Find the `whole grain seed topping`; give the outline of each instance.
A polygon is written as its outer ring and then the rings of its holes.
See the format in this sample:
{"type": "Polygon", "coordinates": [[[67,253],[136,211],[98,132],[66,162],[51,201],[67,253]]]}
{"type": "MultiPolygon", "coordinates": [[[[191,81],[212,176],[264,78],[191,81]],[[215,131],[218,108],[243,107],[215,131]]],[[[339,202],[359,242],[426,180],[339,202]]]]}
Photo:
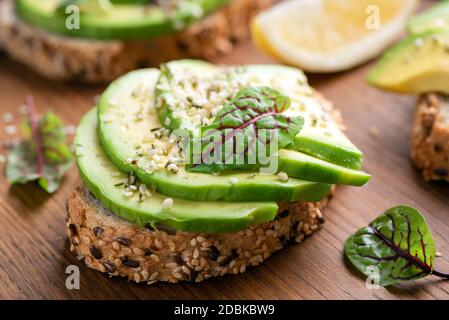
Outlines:
{"type": "Polygon", "coordinates": [[[116,241],[120,244],[125,246],[129,246],[131,244],[131,240],[129,238],[123,237],[118,237],[114,240],[116,241]]]}
{"type": "Polygon", "coordinates": [[[14,120],[14,116],[12,113],[8,112],[7,112],[2,115],[3,122],[4,121],[6,123],[10,123],[14,120]]]}
{"type": "Polygon", "coordinates": [[[90,252],[95,259],[100,260],[103,256],[103,255],[100,249],[95,246],[96,245],[91,245],[89,249],[90,251],[90,252]]]}
{"type": "Polygon", "coordinates": [[[174,262],[169,262],[171,263],[167,263],[166,266],[171,269],[174,269],[178,267],[178,264],[174,262]]]}
{"type": "Polygon", "coordinates": [[[174,256],[174,260],[178,265],[182,265],[184,261],[183,260],[181,255],[179,254],[175,254],[174,256]]]}
{"type": "Polygon", "coordinates": [[[96,227],[94,227],[93,231],[95,236],[98,237],[104,232],[104,229],[102,227],[98,226],[96,227]]]}
{"type": "Polygon", "coordinates": [[[106,261],[104,262],[103,263],[104,268],[105,266],[106,271],[110,273],[114,273],[116,269],[116,268],[115,264],[107,261],[106,261]]]}
{"type": "Polygon", "coordinates": [[[76,235],[77,234],[77,230],[75,224],[71,224],[73,223],[69,224],[69,230],[72,237],[76,235]]]}
{"type": "Polygon", "coordinates": [[[145,254],[143,250],[139,248],[134,248],[133,251],[133,253],[137,255],[138,256],[144,256],[144,254],[145,254]]]}
{"type": "Polygon", "coordinates": [[[115,259],[114,262],[115,266],[118,267],[122,266],[122,260],[118,259],[115,259]]]}
{"type": "Polygon", "coordinates": [[[86,236],[83,236],[81,237],[84,243],[89,244],[91,243],[91,239],[90,238],[86,236]]]}
{"type": "Polygon", "coordinates": [[[217,261],[217,259],[220,255],[220,253],[218,249],[213,245],[209,248],[208,254],[209,258],[213,261],[217,261]]]}
{"type": "Polygon", "coordinates": [[[190,274],[191,270],[186,266],[182,266],[181,268],[183,272],[187,274],[188,276],[190,274]]]}
{"type": "Polygon", "coordinates": [[[174,272],[172,273],[173,277],[175,277],[177,279],[182,279],[183,277],[184,276],[180,273],[178,272],[174,272]]]}
{"type": "Polygon", "coordinates": [[[153,261],[158,262],[160,261],[160,258],[155,254],[151,254],[150,257],[153,261]]]}
{"type": "Polygon", "coordinates": [[[141,275],[144,281],[148,280],[149,279],[149,275],[150,276],[148,271],[145,270],[141,272],[141,275]]]}
{"type": "Polygon", "coordinates": [[[278,178],[283,182],[287,182],[289,179],[288,175],[284,172],[280,171],[282,172],[277,173],[278,178]]]}
{"type": "Polygon", "coordinates": [[[172,198],[168,198],[164,200],[162,204],[162,208],[165,209],[169,209],[173,207],[173,200],[172,198]]]}
{"type": "Polygon", "coordinates": [[[75,236],[74,235],[72,239],[72,243],[75,247],[76,246],[80,244],[80,240],[78,236],[76,235],[75,236]]]}
{"type": "Polygon", "coordinates": [[[199,250],[197,249],[195,249],[193,253],[193,258],[196,259],[199,257],[199,250]]]}
{"type": "Polygon", "coordinates": [[[140,264],[137,261],[128,259],[127,261],[123,262],[123,266],[124,265],[130,268],[138,268],[140,264]]]}
{"type": "Polygon", "coordinates": [[[121,250],[119,249],[121,248],[119,243],[117,241],[113,241],[112,244],[113,249],[117,250],[121,250]]]}
{"type": "Polygon", "coordinates": [[[155,272],[151,274],[149,278],[150,281],[152,281],[156,279],[158,279],[156,278],[160,275],[159,274],[158,272],[155,272]]]}
{"type": "Polygon", "coordinates": [[[289,211],[287,210],[281,210],[283,211],[279,212],[278,217],[280,218],[284,218],[288,216],[289,215],[289,211]]]}

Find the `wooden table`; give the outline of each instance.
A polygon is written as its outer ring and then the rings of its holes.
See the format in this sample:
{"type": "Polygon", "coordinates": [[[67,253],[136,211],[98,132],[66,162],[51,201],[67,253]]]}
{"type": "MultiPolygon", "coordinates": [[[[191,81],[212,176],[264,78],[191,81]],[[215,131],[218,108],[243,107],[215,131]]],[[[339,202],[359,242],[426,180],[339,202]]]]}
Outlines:
{"type": "MultiPolygon", "coordinates": [[[[387,208],[400,204],[413,205],[424,212],[434,236],[438,251],[444,254],[435,261],[440,270],[449,271],[449,185],[441,183],[424,183],[409,160],[409,145],[411,125],[416,101],[415,97],[401,96],[379,91],[366,85],[364,78],[370,64],[352,71],[328,76],[311,76],[310,81],[342,110],[348,129],[348,135],[364,152],[366,169],[374,178],[363,188],[341,187],[325,213],[327,221],[320,231],[300,245],[293,246],[276,254],[260,266],[237,276],[227,276],[198,284],[160,284],[149,286],[130,283],[122,279],[113,279],[89,269],[69,252],[65,234],[65,200],[76,180],[77,173],[75,167],[70,171],[61,189],[55,194],[50,196],[33,184],[11,187],[2,175],[0,186],[0,299],[386,299],[449,299],[449,282],[433,277],[394,287],[368,290],[362,277],[348,265],[342,254],[343,241],[358,228],[365,225],[387,208]],[[66,267],[72,264],[79,265],[81,273],[81,290],[69,290],[65,288],[66,267]]],[[[0,59],[0,113],[11,112],[15,115],[17,125],[22,119],[17,110],[28,93],[35,97],[38,110],[41,114],[51,107],[68,124],[77,124],[81,116],[93,105],[95,96],[102,92],[103,88],[55,83],[41,78],[3,55],[0,59]]],[[[233,54],[218,62],[229,63],[263,63],[271,61],[258,53],[251,44],[241,45],[233,54]]],[[[5,135],[5,124],[0,119],[0,141],[4,142],[16,137],[5,135]]],[[[0,154],[6,154],[5,150],[0,150],[0,154]]]]}

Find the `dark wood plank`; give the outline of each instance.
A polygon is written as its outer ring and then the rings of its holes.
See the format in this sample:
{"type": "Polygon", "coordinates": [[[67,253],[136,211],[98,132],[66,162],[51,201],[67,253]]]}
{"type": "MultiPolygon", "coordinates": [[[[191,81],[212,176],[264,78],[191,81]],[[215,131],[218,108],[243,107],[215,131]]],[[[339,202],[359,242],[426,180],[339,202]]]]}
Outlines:
{"type": "MultiPolygon", "coordinates": [[[[318,233],[300,245],[294,246],[276,254],[259,267],[238,276],[228,276],[197,284],[158,284],[154,286],[139,285],[120,279],[111,279],[84,266],[68,250],[64,229],[65,209],[64,202],[76,179],[76,169],[71,170],[62,187],[55,195],[49,196],[34,185],[10,187],[2,175],[0,187],[0,299],[172,299],[176,298],[209,299],[449,299],[449,284],[434,277],[387,289],[368,290],[362,277],[348,266],[342,254],[343,241],[358,228],[366,224],[386,209],[397,204],[409,204],[417,207],[424,212],[434,235],[438,250],[444,254],[435,262],[440,270],[449,270],[449,185],[436,183],[428,184],[423,182],[409,161],[409,145],[411,124],[416,101],[415,97],[394,95],[376,90],[365,84],[364,78],[370,64],[352,71],[328,76],[311,76],[310,81],[342,110],[350,137],[365,153],[365,169],[374,175],[372,181],[362,189],[341,187],[325,213],[328,221],[318,233]],[[71,264],[79,265],[81,272],[81,289],[70,291],[65,288],[65,268],[71,264]],[[378,129],[378,135],[371,134],[378,129]]],[[[94,103],[94,98],[104,88],[55,83],[41,78],[5,57],[0,57],[0,113],[13,112],[18,126],[21,120],[18,110],[26,94],[32,94],[41,113],[51,107],[68,124],[77,124],[80,118],[94,103]]],[[[256,51],[251,44],[240,46],[232,55],[218,61],[224,63],[264,63],[272,61],[256,51]]],[[[0,141],[5,142],[15,137],[4,134],[5,124],[0,119],[0,141]]]]}

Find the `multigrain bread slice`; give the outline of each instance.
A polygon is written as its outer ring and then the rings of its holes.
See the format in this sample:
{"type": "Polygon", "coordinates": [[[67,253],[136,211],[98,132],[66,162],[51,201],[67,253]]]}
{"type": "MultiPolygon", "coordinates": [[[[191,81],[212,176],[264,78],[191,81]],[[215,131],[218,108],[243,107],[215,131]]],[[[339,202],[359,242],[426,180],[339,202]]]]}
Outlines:
{"type": "Polygon", "coordinates": [[[163,62],[180,58],[195,58],[208,60],[230,52],[236,43],[249,38],[249,25],[251,18],[259,12],[271,6],[280,0],[232,0],[230,4],[189,27],[183,31],[172,35],[149,40],[135,41],[99,41],[70,38],[52,34],[23,22],[16,16],[12,0],[0,0],[0,41],[11,57],[29,66],[39,73],[51,79],[93,83],[109,82],[127,72],[145,66],[157,66],[163,62]]]}
{"type": "Polygon", "coordinates": [[[441,94],[430,93],[422,96],[419,101],[415,117],[413,129],[411,155],[414,162],[419,169],[422,170],[423,176],[426,181],[435,180],[445,180],[449,182],[449,97],[441,94]]]}
{"type": "Polygon", "coordinates": [[[279,213],[274,221],[254,226],[239,232],[224,234],[205,234],[168,230],[158,230],[143,228],[118,218],[102,206],[81,183],[74,190],[68,200],[67,230],[71,250],[77,253],[79,258],[84,260],[89,267],[114,276],[127,277],[130,281],[152,283],[163,281],[174,283],[181,281],[199,282],[212,277],[243,273],[250,267],[257,266],[275,252],[292,243],[299,243],[318,229],[320,224],[324,222],[322,211],[332,195],[318,203],[279,203],[279,213]]]}

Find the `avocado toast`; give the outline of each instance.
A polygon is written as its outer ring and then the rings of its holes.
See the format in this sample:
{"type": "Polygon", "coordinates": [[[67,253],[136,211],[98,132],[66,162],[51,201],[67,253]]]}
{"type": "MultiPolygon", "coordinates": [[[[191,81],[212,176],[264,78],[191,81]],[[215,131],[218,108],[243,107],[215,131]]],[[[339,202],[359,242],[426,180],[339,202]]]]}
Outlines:
{"type": "MultiPolygon", "coordinates": [[[[84,116],[78,128],[75,141],[76,155],[81,181],[68,199],[67,231],[72,248],[90,267],[115,276],[120,275],[137,282],[154,283],[158,281],[177,282],[183,280],[198,282],[216,276],[243,273],[249,267],[258,265],[273,253],[292,243],[298,243],[315,231],[323,221],[322,211],[336,184],[361,186],[371,177],[361,170],[362,153],[341,133],[341,115],[323,98],[309,86],[302,72],[294,68],[265,65],[218,67],[201,61],[181,60],[162,65],[160,69],[144,69],[132,72],[113,82],[99,99],[98,105],[84,116]],[[290,141],[274,153],[279,165],[275,173],[267,173],[253,167],[219,166],[209,163],[198,165],[189,163],[187,153],[175,134],[178,129],[186,130],[193,140],[200,135],[200,129],[220,121],[229,125],[222,117],[229,106],[240,106],[240,110],[258,111],[256,119],[276,121],[275,134],[280,134],[298,125],[290,141]],[[268,103],[269,108],[261,112],[263,103],[268,103]]],[[[259,126],[267,122],[251,122],[249,113],[244,113],[244,121],[259,126]]]]}
{"type": "Polygon", "coordinates": [[[97,0],[2,0],[0,4],[0,42],[11,57],[26,64],[39,73],[51,79],[93,83],[109,82],[121,75],[132,70],[146,66],[157,66],[162,62],[180,58],[191,57],[203,59],[210,59],[230,51],[236,42],[249,38],[248,23],[254,15],[279,0],[162,0],[158,1],[120,0],[103,1],[97,0]],[[78,24],[73,10],[76,5],[80,12],[78,24]]]}

